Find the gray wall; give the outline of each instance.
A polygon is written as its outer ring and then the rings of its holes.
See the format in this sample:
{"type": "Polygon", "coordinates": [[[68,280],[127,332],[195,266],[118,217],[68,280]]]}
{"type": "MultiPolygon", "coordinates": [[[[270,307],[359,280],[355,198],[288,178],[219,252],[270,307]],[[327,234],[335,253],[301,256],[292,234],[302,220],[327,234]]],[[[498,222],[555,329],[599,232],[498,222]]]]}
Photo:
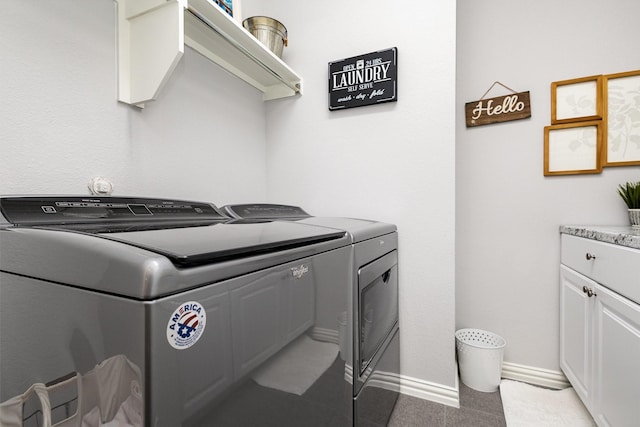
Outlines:
{"type": "MultiPolygon", "coordinates": [[[[558,227],[562,224],[628,224],[626,207],[616,194],[617,184],[630,180],[640,180],[640,167],[609,167],[598,175],[543,177],[543,127],[550,124],[550,82],[601,74],[607,74],[640,69],[640,57],[638,53],[640,2],[633,0],[615,0],[606,4],[596,0],[516,2],[509,0],[462,1],[458,1],[456,129],[456,326],[480,328],[496,332],[506,338],[505,362],[559,371],[559,281],[558,277],[559,247],[558,227]],[[530,119],[472,128],[465,128],[464,103],[479,99],[496,79],[518,92],[530,90],[532,114],[530,119]]],[[[487,97],[506,95],[510,92],[499,87],[487,97]]]]}

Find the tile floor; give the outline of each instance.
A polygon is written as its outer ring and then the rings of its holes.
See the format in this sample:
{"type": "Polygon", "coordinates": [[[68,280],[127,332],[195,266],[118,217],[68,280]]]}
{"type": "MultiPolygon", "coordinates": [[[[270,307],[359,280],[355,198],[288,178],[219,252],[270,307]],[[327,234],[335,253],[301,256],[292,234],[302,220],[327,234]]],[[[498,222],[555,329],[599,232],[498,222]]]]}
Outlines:
{"type": "Polygon", "coordinates": [[[400,395],[388,426],[393,427],[506,427],[506,423],[499,391],[492,393],[487,393],[476,391],[460,383],[460,408],[455,408],[405,395],[400,395]]]}
{"type": "MultiPolygon", "coordinates": [[[[228,396],[221,407],[212,408],[210,412],[205,412],[185,423],[185,427],[206,427],[210,426],[223,427],[282,427],[286,426],[323,427],[347,427],[352,425],[351,417],[346,415],[351,409],[345,397],[351,393],[351,389],[344,380],[344,363],[338,357],[332,366],[301,396],[261,386],[250,379],[228,396]]],[[[386,427],[506,427],[500,392],[488,393],[478,392],[460,383],[460,408],[455,408],[402,394],[398,397],[395,408],[386,427]]],[[[383,409],[395,399],[395,394],[379,388],[371,387],[368,398],[363,400],[363,417],[359,425],[363,427],[385,427],[388,411],[383,409]]]]}

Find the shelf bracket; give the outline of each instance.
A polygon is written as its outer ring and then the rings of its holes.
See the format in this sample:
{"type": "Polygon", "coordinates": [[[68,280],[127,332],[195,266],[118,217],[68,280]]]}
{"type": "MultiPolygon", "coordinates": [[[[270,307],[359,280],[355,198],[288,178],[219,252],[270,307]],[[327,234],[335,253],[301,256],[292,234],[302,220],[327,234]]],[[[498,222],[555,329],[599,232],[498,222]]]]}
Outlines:
{"type": "Polygon", "coordinates": [[[143,108],[145,102],[155,99],[158,93],[169,79],[184,52],[184,10],[187,5],[185,0],[116,0],[118,45],[118,97],[119,101],[143,108]]]}

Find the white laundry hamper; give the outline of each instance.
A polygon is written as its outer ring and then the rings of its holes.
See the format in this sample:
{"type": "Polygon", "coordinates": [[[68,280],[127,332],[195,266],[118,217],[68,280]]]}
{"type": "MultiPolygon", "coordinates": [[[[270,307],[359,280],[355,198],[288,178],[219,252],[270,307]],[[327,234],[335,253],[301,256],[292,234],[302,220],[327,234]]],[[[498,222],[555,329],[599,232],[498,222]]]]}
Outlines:
{"type": "Polygon", "coordinates": [[[457,355],[461,381],[467,386],[475,390],[485,392],[493,392],[497,391],[500,384],[504,348],[507,342],[500,336],[490,332],[478,329],[465,328],[455,332],[457,355]]]}

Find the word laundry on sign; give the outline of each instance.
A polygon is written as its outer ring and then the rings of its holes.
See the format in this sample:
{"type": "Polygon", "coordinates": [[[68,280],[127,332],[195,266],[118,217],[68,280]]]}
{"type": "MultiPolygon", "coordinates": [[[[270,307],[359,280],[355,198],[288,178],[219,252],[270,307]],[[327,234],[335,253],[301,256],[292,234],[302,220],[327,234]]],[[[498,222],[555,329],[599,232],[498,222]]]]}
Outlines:
{"type": "Polygon", "coordinates": [[[364,68],[358,69],[348,68],[341,72],[337,72],[333,74],[333,90],[339,90],[349,86],[359,84],[361,89],[372,88],[374,83],[387,80],[387,73],[391,64],[387,62],[385,63],[377,64],[364,68]]]}

